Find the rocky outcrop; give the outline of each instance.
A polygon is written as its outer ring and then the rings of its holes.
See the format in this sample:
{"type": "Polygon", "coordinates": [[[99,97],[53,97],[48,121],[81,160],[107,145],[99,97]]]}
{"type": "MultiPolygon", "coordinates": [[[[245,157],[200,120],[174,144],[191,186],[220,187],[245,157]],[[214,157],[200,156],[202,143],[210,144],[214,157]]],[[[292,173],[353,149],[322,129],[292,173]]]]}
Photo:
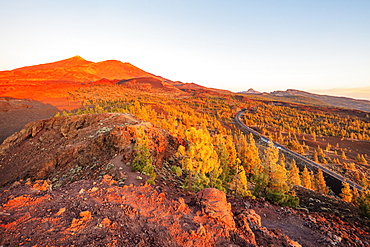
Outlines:
{"type": "Polygon", "coordinates": [[[206,189],[200,192],[193,199],[199,203],[187,205],[183,197],[170,199],[165,193],[158,192],[150,185],[136,186],[118,186],[117,182],[111,176],[105,175],[103,179],[92,181],[80,181],[72,183],[59,189],[51,190],[46,181],[16,183],[0,190],[0,245],[9,246],[21,244],[28,246],[45,246],[50,245],[69,246],[203,246],[291,246],[289,238],[280,233],[280,239],[269,238],[261,243],[257,241],[253,233],[250,229],[254,227],[256,231],[263,231],[268,235],[279,236],[273,232],[261,227],[259,217],[252,211],[246,211],[234,219],[224,193],[216,189],[206,189]],[[250,235],[245,230],[249,229],[250,235]]]}
{"type": "Polygon", "coordinates": [[[231,229],[235,230],[236,227],[231,210],[231,205],[226,201],[226,197],[225,193],[217,189],[213,188],[207,188],[197,193],[197,200],[202,209],[204,213],[210,217],[220,221],[224,223],[224,225],[231,229]]]}
{"type": "Polygon", "coordinates": [[[121,154],[123,164],[130,163],[135,155],[134,145],[136,141],[136,133],[139,128],[143,128],[149,140],[150,151],[155,164],[159,166],[168,158],[176,152],[178,145],[177,139],[173,137],[163,130],[156,128],[150,123],[141,121],[127,114],[104,113],[74,116],[65,116],[38,121],[28,124],[20,131],[7,138],[0,146],[0,186],[22,179],[49,179],[55,184],[61,185],[81,179],[93,179],[108,173],[114,175],[119,172],[119,168],[108,163],[112,158],[121,154]]]}
{"type": "MultiPolygon", "coordinates": [[[[272,231],[262,226],[261,217],[252,209],[245,208],[236,215],[233,214],[231,204],[227,202],[225,193],[215,188],[207,188],[197,193],[194,203],[200,207],[201,212],[196,213],[200,216],[206,216],[223,225],[224,230],[226,235],[234,238],[233,244],[237,244],[241,246],[293,246],[298,247],[302,245],[294,241],[277,229],[272,231]]],[[[212,235],[218,235],[217,231],[213,231],[212,235]]],[[[203,224],[207,229],[207,226],[204,222],[203,224]]],[[[226,245],[226,242],[221,243],[226,245]]]]}

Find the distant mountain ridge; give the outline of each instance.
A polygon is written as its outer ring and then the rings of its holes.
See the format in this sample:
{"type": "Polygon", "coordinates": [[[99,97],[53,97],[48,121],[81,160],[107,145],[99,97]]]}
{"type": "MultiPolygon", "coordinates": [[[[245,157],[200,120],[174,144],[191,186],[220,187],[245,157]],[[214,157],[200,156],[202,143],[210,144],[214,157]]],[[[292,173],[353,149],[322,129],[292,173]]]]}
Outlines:
{"type": "Polygon", "coordinates": [[[321,95],[293,89],[289,89],[285,91],[275,91],[271,93],[272,95],[279,96],[291,96],[289,95],[298,96],[302,96],[316,99],[326,103],[332,106],[337,107],[351,109],[355,109],[370,112],[370,101],[366,100],[353,99],[353,98],[346,97],[342,97],[326,95],[321,95]]]}
{"type": "Polygon", "coordinates": [[[259,93],[252,89],[247,90],[249,91],[239,92],[241,93],[260,100],[280,101],[317,106],[330,107],[334,107],[350,109],[359,110],[363,111],[370,112],[370,101],[366,100],[355,99],[347,97],[332,96],[328,95],[323,95],[311,93],[299,90],[291,89],[284,91],[274,91],[270,93],[259,93]]]}
{"type": "Polygon", "coordinates": [[[257,91],[252,88],[248,89],[247,91],[243,91],[239,93],[248,94],[261,94],[261,92],[257,91]]]}
{"type": "Polygon", "coordinates": [[[352,87],[342,88],[322,89],[318,89],[311,91],[314,93],[328,95],[334,95],[344,97],[354,98],[357,99],[370,100],[370,86],[367,86],[363,87],[352,87]]]}

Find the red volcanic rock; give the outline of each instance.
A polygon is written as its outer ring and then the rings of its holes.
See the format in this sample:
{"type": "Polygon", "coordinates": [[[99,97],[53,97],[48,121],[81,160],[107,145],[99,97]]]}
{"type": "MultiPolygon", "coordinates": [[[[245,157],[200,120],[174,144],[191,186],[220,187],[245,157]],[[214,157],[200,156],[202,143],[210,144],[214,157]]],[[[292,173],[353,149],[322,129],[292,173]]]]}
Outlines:
{"type": "Polygon", "coordinates": [[[207,188],[197,193],[197,200],[200,204],[203,209],[204,213],[205,213],[210,217],[218,220],[222,222],[231,229],[235,229],[235,224],[231,210],[231,205],[226,201],[226,197],[225,193],[217,189],[213,188],[207,188]]]}
{"type": "MultiPolygon", "coordinates": [[[[125,185],[121,187],[108,175],[102,179],[90,181],[79,181],[57,189],[52,189],[48,181],[22,182],[17,182],[5,188],[0,188],[0,245],[9,246],[21,245],[30,246],[73,246],[186,246],[190,247],[223,246],[297,246],[284,235],[271,232],[263,228],[257,230],[281,239],[267,238],[257,242],[253,235],[246,235],[245,231],[228,228],[223,219],[211,217],[207,214],[203,214],[196,210],[198,205],[187,205],[182,197],[170,199],[165,193],[156,191],[152,186],[147,185],[139,186],[125,185]]],[[[222,200],[221,207],[225,201],[221,191],[208,191],[204,193],[206,198],[204,207],[204,211],[219,210],[214,201],[217,197],[222,200]]],[[[249,229],[248,221],[238,221],[240,229],[249,229]]],[[[243,216],[248,217],[246,211],[243,216]]]]}

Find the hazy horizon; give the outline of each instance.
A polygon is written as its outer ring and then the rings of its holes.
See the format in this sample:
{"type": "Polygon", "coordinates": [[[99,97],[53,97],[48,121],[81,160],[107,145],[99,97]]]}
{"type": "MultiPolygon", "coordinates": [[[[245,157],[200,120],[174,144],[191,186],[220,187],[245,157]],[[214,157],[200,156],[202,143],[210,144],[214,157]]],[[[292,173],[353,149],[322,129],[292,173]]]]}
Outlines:
{"type": "Polygon", "coordinates": [[[103,2],[94,0],[87,2],[66,0],[61,2],[40,0],[31,1],[19,0],[2,2],[0,13],[2,39],[0,41],[0,70],[9,70],[20,67],[57,61],[77,55],[94,62],[112,59],[128,62],[148,72],[157,74],[175,81],[192,82],[205,86],[236,91],[242,91],[252,87],[260,91],[284,90],[290,88],[307,91],[322,90],[329,90],[337,88],[362,88],[370,86],[370,16],[367,12],[370,8],[370,1],[361,0],[349,1],[264,1],[260,2],[235,0],[229,1],[179,1],[157,0],[120,1],[108,0],[103,2]]]}

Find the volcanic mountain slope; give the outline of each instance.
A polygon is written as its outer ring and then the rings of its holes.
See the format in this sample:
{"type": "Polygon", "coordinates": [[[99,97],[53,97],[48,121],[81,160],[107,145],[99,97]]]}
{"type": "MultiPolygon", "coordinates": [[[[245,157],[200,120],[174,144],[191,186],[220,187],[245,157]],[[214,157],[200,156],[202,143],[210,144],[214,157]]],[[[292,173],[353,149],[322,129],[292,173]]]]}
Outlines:
{"type": "Polygon", "coordinates": [[[151,74],[128,63],[123,63],[116,60],[109,60],[96,63],[85,60],[78,56],[51,63],[25,67],[9,71],[0,71],[0,97],[8,97],[22,99],[31,99],[56,106],[60,110],[70,110],[75,109],[81,106],[80,102],[75,102],[69,98],[69,93],[79,88],[99,84],[115,84],[119,81],[137,78],[138,88],[150,92],[149,90],[158,91],[158,89],[154,84],[151,87],[143,86],[143,82],[147,85],[152,84],[154,80],[156,85],[158,80],[161,85],[160,91],[164,91],[168,93],[176,92],[179,95],[181,91],[168,84],[168,80],[151,74]]]}
{"type": "Polygon", "coordinates": [[[80,101],[71,100],[71,93],[80,88],[98,85],[111,85],[118,84],[125,88],[156,94],[167,94],[171,97],[186,95],[188,94],[180,90],[168,83],[170,80],[155,76],[128,63],[124,63],[114,60],[105,61],[96,63],[85,60],[78,56],[51,63],[24,67],[9,71],[0,71],[0,115],[4,117],[0,121],[0,143],[8,136],[16,131],[18,131],[28,122],[50,117],[54,116],[57,111],[68,110],[73,110],[82,106],[80,101]],[[33,104],[26,104],[30,107],[23,107],[22,111],[16,106],[9,108],[9,98],[15,99],[10,102],[25,100],[32,100],[33,104]],[[29,121],[24,121],[28,115],[29,121]],[[37,108],[40,112],[35,113],[37,108]],[[50,108],[54,108],[51,112],[50,108]]]}
{"type": "Polygon", "coordinates": [[[110,60],[96,63],[88,61],[78,56],[56,62],[20,68],[9,71],[0,71],[0,82],[5,83],[12,84],[10,83],[29,82],[58,81],[83,82],[87,82],[96,81],[104,78],[109,80],[118,79],[126,79],[138,77],[154,77],[154,76],[128,63],[123,63],[116,60],[110,60]]]}

